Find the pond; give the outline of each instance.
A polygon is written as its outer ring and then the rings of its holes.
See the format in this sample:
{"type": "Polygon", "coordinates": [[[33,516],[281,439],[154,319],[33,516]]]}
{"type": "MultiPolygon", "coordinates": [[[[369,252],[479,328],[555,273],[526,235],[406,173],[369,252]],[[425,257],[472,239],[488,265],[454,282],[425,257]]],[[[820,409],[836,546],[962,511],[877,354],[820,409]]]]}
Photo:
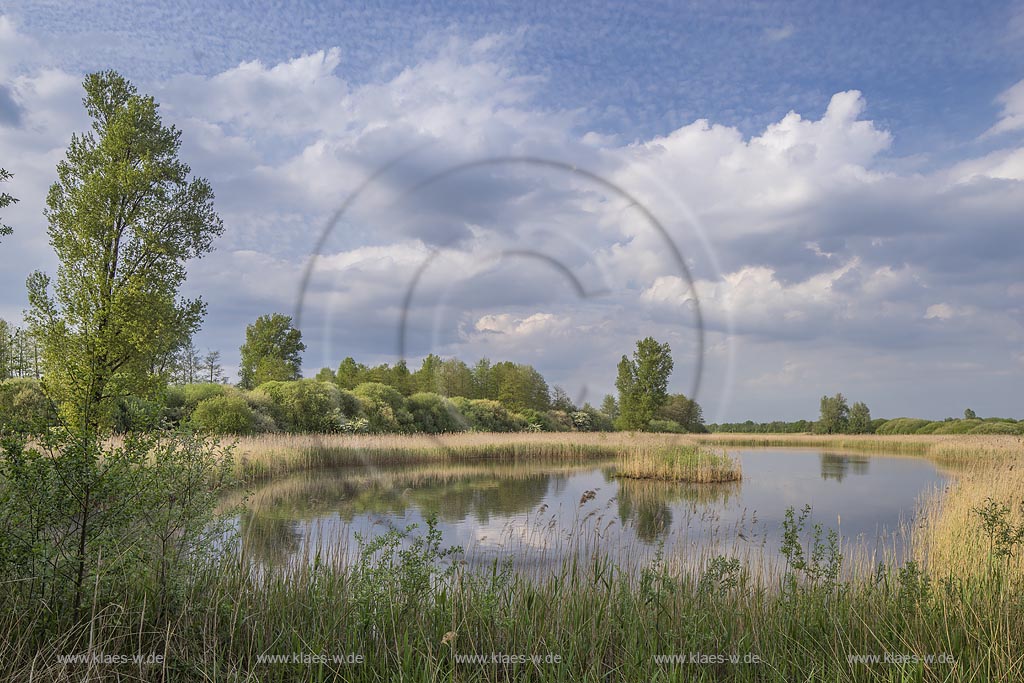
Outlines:
{"type": "Polygon", "coordinates": [[[816,523],[838,532],[845,554],[856,553],[869,562],[902,560],[907,529],[924,497],[944,488],[947,478],[932,462],[920,458],[836,453],[805,449],[732,450],[742,463],[743,481],[729,484],[687,484],[615,479],[613,460],[566,464],[493,462],[329,469],[274,480],[257,487],[237,524],[246,555],[269,566],[321,557],[348,560],[358,552],[357,534],[367,537],[416,524],[423,528],[428,517],[435,517],[445,545],[461,546],[467,563],[488,563],[507,558],[520,567],[552,567],[573,556],[590,557],[598,550],[623,567],[645,565],[659,553],[668,561],[691,562],[722,553],[752,556],[769,563],[777,560],[786,508],[813,508],[806,530],[816,523]]]}

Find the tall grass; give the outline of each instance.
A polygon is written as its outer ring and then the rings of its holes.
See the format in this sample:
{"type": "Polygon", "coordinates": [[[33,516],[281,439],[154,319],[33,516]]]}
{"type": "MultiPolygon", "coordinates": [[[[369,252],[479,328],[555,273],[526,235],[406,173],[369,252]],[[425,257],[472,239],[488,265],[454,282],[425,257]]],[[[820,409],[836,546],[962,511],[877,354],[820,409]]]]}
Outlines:
{"type": "MultiPolygon", "coordinates": [[[[732,446],[822,447],[923,456],[959,465],[947,490],[936,491],[923,502],[923,512],[901,532],[910,539],[913,562],[899,565],[853,549],[841,560],[844,570],[832,576],[836,556],[814,541],[811,527],[797,534],[783,563],[764,563],[719,544],[686,548],[687,558],[660,558],[638,567],[616,567],[600,549],[600,535],[574,540],[581,550],[558,562],[543,562],[549,546],[531,546],[530,571],[497,562],[482,569],[450,557],[422,531],[388,534],[351,554],[350,548],[312,549],[313,561],[269,567],[234,549],[196,566],[174,609],[158,617],[145,588],[124,577],[119,600],[95,607],[85,622],[53,631],[34,604],[19,602],[18,591],[0,591],[0,672],[10,681],[105,680],[186,681],[493,681],[497,680],[606,681],[1009,681],[1024,680],[1024,573],[1020,552],[994,557],[979,511],[989,498],[1009,504],[1008,522],[1021,524],[1024,477],[1020,441],[1012,437],[779,437],[714,435],[701,441],[732,446]],[[163,665],[61,664],[58,654],[162,654],[163,665]],[[260,655],[362,654],[364,664],[266,664],[260,655]],[[456,663],[456,654],[559,655],[561,663],[472,664],[456,663]],[[889,660],[871,664],[850,661],[852,655],[876,655],[889,660]],[[661,655],[681,655],[679,664],[656,661],[661,655]]],[[[329,465],[418,461],[454,462],[485,457],[501,459],[585,458],[686,443],[660,435],[462,435],[441,437],[283,437],[241,440],[235,453],[246,474],[262,476],[329,465]]],[[[658,485],[656,481],[625,480],[623,488],[658,485]]]]}
{"type": "MultiPolygon", "coordinates": [[[[1003,573],[969,578],[954,587],[932,582],[915,566],[873,568],[851,580],[827,580],[794,563],[763,572],[752,571],[739,557],[702,552],[700,563],[685,566],[657,560],[635,572],[621,570],[600,556],[567,559],[551,573],[515,571],[498,561],[484,570],[471,570],[444,551],[426,529],[412,533],[392,532],[364,545],[356,560],[329,557],[276,569],[261,568],[234,553],[196,569],[194,579],[171,619],[159,621],[129,581],[120,604],[96,612],[85,626],[48,641],[32,639],[34,614],[14,604],[0,612],[0,662],[8,680],[286,681],[479,680],[605,681],[609,680],[784,681],[1012,681],[1023,677],[1024,609],[1018,597],[1021,585],[1003,573]],[[161,653],[167,660],[160,666],[61,664],[57,653],[161,653]],[[261,655],[362,655],[363,664],[261,664],[261,655]],[[457,663],[456,655],[558,655],[560,663],[457,663]],[[900,657],[903,663],[856,664],[852,655],[900,657]],[[913,657],[944,657],[943,663],[914,662],[913,657]],[[677,664],[657,660],[664,655],[683,657],[677,664]]],[[[802,536],[809,557],[815,552],[810,540],[802,536]]]]}
{"type": "Polygon", "coordinates": [[[361,465],[383,465],[484,460],[540,460],[569,461],[613,457],[621,450],[624,440],[608,434],[496,433],[458,433],[441,435],[268,435],[238,438],[235,452],[236,474],[245,479],[271,477],[293,472],[338,466],[361,465]]]}
{"type": "Polygon", "coordinates": [[[649,479],[695,483],[716,483],[738,481],[743,476],[739,460],[731,458],[728,454],[695,444],[679,444],[679,445],[633,448],[621,457],[617,469],[617,476],[629,479],[649,479]]]}

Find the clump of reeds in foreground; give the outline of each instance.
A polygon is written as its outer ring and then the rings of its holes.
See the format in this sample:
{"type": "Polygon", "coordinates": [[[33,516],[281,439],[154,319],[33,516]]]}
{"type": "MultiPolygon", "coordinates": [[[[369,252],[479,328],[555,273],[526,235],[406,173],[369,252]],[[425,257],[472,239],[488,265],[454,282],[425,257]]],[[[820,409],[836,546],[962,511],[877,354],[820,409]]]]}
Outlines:
{"type": "Polygon", "coordinates": [[[696,483],[711,483],[737,481],[743,477],[739,460],[731,457],[726,453],[695,444],[676,444],[655,447],[635,448],[623,455],[617,467],[617,476],[632,479],[648,479],[696,483]]]}

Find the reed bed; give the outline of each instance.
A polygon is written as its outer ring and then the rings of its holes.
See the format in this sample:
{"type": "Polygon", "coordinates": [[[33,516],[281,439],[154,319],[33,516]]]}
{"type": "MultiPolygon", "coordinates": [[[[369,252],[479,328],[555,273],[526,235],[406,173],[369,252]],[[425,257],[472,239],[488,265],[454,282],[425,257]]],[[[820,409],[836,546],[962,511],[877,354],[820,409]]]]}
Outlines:
{"type": "Polygon", "coordinates": [[[440,435],[270,435],[238,438],[234,452],[236,474],[245,479],[273,477],[293,472],[340,466],[363,465],[378,466],[403,464],[489,460],[519,461],[525,460],[572,461],[615,457],[626,444],[626,440],[618,435],[601,434],[513,433],[459,433],[440,435]]]}
{"type": "Polygon", "coordinates": [[[824,435],[802,434],[741,434],[715,433],[715,434],[688,435],[699,442],[717,445],[756,448],[775,448],[794,447],[857,451],[869,453],[882,453],[924,456],[946,464],[973,464],[980,460],[999,461],[1009,458],[1018,458],[1024,455],[1024,437],[1009,435],[824,435]]]}
{"type": "Polygon", "coordinates": [[[668,446],[644,447],[634,447],[621,456],[617,468],[617,476],[628,479],[644,479],[701,484],[739,481],[742,477],[741,465],[738,459],[731,458],[727,453],[696,444],[677,444],[668,446]]]}
{"type": "Polygon", "coordinates": [[[12,604],[0,612],[0,632],[22,636],[0,644],[5,680],[270,681],[606,681],[610,680],[691,681],[1009,681],[1024,678],[1024,607],[1016,596],[1021,586],[1002,576],[966,578],[958,591],[928,584],[920,575],[891,566],[865,568],[866,577],[839,581],[818,580],[780,564],[756,568],[752,560],[711,545],[692,548],[685,563],[656,559],[631,572],[603,559],[599,524],[571,540],[581,551],[550,567],[541,561],[552,548],[525,539],[540,571],[511,571],[499,561],[473,569],[428,542],[414,547],[412,536],[359,555],[335,548],[320,560],[267,570],[234,553],[199,567],[171,617],[161,621],[127,582],[119,605],[94,614],[87,625],[46,643],[31,640],[35,615],[12,604]],[[158,666],[67,664],[56,656],[75,652],[161,654],[166,660],[158,666]],[[268,663],[260,658],[296,654],[361,658],[361,662],[268,663]],[[558,656],[558,662],[458,662],[457,657],[494,655],[558,656]],[[873,663],[853,661],[859,654],[900,659],[873,663]]]}
{"type": "MultiPolygon", "coordinates": [[[[462,564],[467,559],[401,534],[369,553],[339,544],[305,550],[312,560],[268,568],[233,546],[221,555],[196,565],[170,613],[157,614],[144,590],[125,576],[119,599],[93,612],[85,623],[46,638],[40,611],[9,593],[0,610],[0,666],[6,680],[261,681],[609,681],[1024,681],[1024,552],[995,556],[978,511],[992,500],[1007,504],[1008,525],[1024,525],[1024,465],[1020,438],[991,436],[827,437],[815,436],[707,435],[696,443],[745,447],[809,447],[921,456],[956,465],[956,478],[923,499],[920,514],[898,531],[917,562],[903,565],[882,551],[843,547],[843,571],[834,577],[783,561],[765,562],[763,554],[730,541],[728,530],[703,544],[679,543],[685,554],[651,558],[636,552],[633,565],[619,566],[607,558],[603,514],[580,503],[581,532],[570,537],[547,528],[540,513],[527,530],[509,530],[509,544],[534,570],[512,570],[500,562],[462,564]],[[163,655],[161,665],[62,663],[57,656],[73,653],[163,655]],[[269,664],[262,655],[360,655],[363,663],[269,664]],[[558,663],[458,662],[457,656],[558,655],[558,663]],[[862,655],[880,658],[873,663],[852,659],[862,655]]],[[[243,474],[263,477],[342,464],[447,462],[455,475],[462,460],[581,460],[639,450],[679,447],[692,441],[661,435],[537,434],[460,434],[441,437],[405,436],[265,437],[238,441],[235,457],[243,474]]],[[[671,486],[663,482],[625,479],[622,487],[671,486]]],[[[654,494],[643,488],[629,493],[636,499],[654,494]]],[[[266,495],[289,496],[287,486],[266,495]]],[[[407,483],[396,473],[390,487],[407,483]]],[[[711,491],[728,483],[694,488],[711,491]]]]}

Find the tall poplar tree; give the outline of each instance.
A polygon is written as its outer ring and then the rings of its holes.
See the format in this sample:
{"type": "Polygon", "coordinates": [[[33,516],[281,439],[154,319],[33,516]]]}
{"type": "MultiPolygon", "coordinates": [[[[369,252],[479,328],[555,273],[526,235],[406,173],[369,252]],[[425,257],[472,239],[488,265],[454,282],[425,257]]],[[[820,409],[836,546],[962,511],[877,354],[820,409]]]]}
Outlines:
{"type": "Polygon", "coordinates": [[[157,358],[176,348],[198,328],[204,313],[204,302],[179,298],[179,290],[186,276],[186,261],[207,254],[224,227],[213,206],[214,193],[206,179],[190,179],[190,167],[179,159],[181,131],[163,124],[155,101],[113,70],[87,75],[83,103],[92,122],[91,131],[73,135],[65,158],[57,165],[58,180],[49,189],[46,212],[49,238],[59,261],[55,280],[38,270],[28,278],[30,322],[41,343],[46,388],[69,422],[93,433],[104,425],[116,400],[129,395],[149,395],[160,389],[166,378],[154,370],[157,358]]]}
{"type": "Polygon", "coordinates": [[[661,344],[650,336],[637,342],[637,346],[632,358],[623,355],[619,363],[616,384],[619,394],[619,414],[616,427],[627,430],[645,429],[657,412],[665,403],[668,397],[667,390],[668,379],[673,369],[673,361],[670,347],[667,343],[661,344]]]}

